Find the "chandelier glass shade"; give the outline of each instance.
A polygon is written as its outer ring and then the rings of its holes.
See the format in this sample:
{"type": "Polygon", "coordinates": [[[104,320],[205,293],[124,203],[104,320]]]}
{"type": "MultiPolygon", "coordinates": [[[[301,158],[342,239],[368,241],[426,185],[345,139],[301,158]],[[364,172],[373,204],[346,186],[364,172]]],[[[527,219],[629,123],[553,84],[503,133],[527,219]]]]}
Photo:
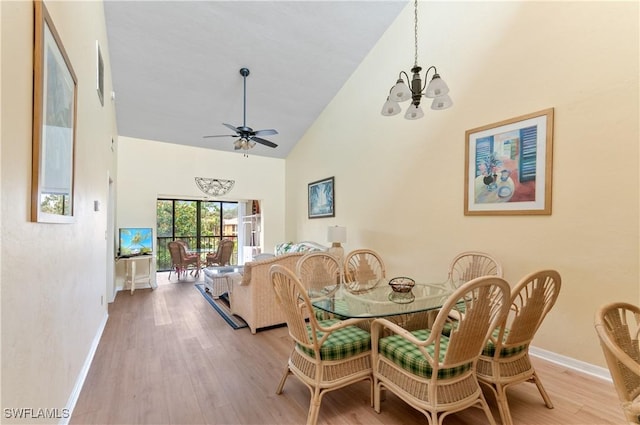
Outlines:
{"type": "Polygon", "coordinates": [[[399,114],[401,110],[399,103],[404,102],[411,99],[411,104],[405,114],[405,118],[411,120],[422,118],[424,113],[420,105],[423,96],[432,99],[431,109],[436,110],[442,110],[451,107],[453,103],[449,95],[449,89],[447,85],[438,73],[435,66],[428,67],[425,74],[425,81],[432,70],[433,75],[427,86],[423,86],[420,74],[422,69],[418,64],[417,52],[418,40],[417,35],[418,27],[417,0],[414,0],[414,20],[415,60],[413,68],[411,70],[412,78],[404,71],[400,71],[396,84],[392,87],[380,113],[384,116],[391,116],[399,114]]]}

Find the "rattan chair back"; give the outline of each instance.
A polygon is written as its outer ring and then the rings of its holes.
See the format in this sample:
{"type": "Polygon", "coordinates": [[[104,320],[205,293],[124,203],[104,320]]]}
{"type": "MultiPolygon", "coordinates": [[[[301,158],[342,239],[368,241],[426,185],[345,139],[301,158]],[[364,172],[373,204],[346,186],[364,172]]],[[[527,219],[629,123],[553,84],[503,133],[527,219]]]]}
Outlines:
{"type": "MultiPolygon", "coordinates": [[[[271,278],[277,301],[285,315],[289,334],[294,342],[308,348],[317,349],[318,342],[316,333],[314,331],[310,337],[307,329],[307,323],[304,319],[310,316],[309,314],[312,310],[312,306],[305,287],[289,269],[283,266],[277,265],[273,265],[270,270],[271,278]]],[[[312,314],[309,319],[311,327],[317,328],[317,323],[312,314]]]]}
{"type": "Polygon", "coordinates": [[[477,251],[467,251],[459,254],[451,261],[448,273],[448,282],[455,288],[466,282],[481,276],[496,276],[503,277],[502,267],[498,261],[489,254],[477,251]]]}
{"type": "Polygon", "coordinates": [[[217,250],[215,254],[208,254],[206,257],[206,262],[207,266],[217,265],[218,266],[225,266],[230,264],[230,260],[234,249],[235,242],[230,239],[222,239],[219,244],[217,250]]]}
{"type": "Polygon", "coordinates": [[[535,383],[547,407],[552,408],[552,403],[533,367],[529,358],[529,346],[540,326],[558,298],[561,285],[561,278],[558,272],[554,270],[543,270],[528,274],[512,289],[509,313],[498,329],[490,336],[483,352],[478,361],[478,379],[492,388],[496,396],[503,424],[508,425],[513,423],[509,409],[506,393],[506,389],[510,386],[527,381],[535,383]]]}
{"type": "Polygon", "coordinates": [[[360,281],[361,282],[385,278],[386,276],[385,264],[380,255],[375,251],[368,249],[358,249],[348,253],[345,258],[344,267],[345,281],[350,282],[360,281]]]}
{"type": "Polygon", "coordinates": [[[342,264],[333,256],[326,252],[309,252],[299,259],[296,265],[296,274],[303,285],[310,293],[319,293],[331,287],[334,287],[344,282],[344,277],[342,264]]]}
{"type": "Polygon", "coordinates": [[[630,424],[640,424],[640,349],[639,345],[640,323],[640,307],[625,302],[615,302],[604,305],[595,314],[595,328],[624,414],[630,424]]]}

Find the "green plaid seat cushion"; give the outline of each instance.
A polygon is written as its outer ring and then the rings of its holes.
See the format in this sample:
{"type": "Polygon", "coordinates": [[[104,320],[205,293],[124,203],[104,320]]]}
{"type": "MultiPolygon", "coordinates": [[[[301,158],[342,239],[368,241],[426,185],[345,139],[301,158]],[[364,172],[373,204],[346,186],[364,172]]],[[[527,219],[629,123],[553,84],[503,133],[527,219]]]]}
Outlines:
{"type": "MultiPolygon", "coordinates": [[[[322,360],[338,360],[350,357],[364,352],[370,350],[371,346],[371,338],[368,332],[356,326],[347,326],[347,327],[333,331],[320,348],[320,356],[322,360]]],[[[337,319],[324,320],[319,322],[320,326],[328,327],[340,321],[337,319]]],[[[310,356],[314,358],[314,351],[300,346],[299,348],[310,356]]],[[[311,340],[313,331],[311,327],[307,326],[310,340],[311,340]]],[[[319,340],[325,333],[317,330],[317,336],[319,340]]]]}
{"type": "Polygon", "coordinates": [[[313,308],[315,317],[318,321],[326,320],[330,315],[331,314],[319,308],[315,307],[313,308]]]}
{"type": "MultiPolygon", "coordinates": [[[[504,347],[501,349],[500,356],[502,358],[513,356],[527,349],[527,345],[526,345],[508,347],[504,347]]],[[[492,357],[495,355],[495,346],[492,341],[489,340],[483,349],[482,355],[492,357]]],[[[493,331],[493,337],[497,339],[499,332],[499,328],[493,331]]],[[[504,337],[505,341],[509,331],[509,329],[505,329],[504,337]]]]}
{"type": "MultiPolygon", "coordinates": [[[[392,361],[399,366],[415,375],[427,378],[431,378],[433,370],[431,366],[415,344],[411,343],[399,335],[393,335],[379,340],[379,353],[392,361]]],[[[463,365],[438,370],[438,378],[442,379],[454,377],[468,371],[471,367],[473,363],[468,363],[463,365]]],[[[448,337],[442,336],[440,344],[440,351],[437,356],[440,362],[443,361],[448,345],[448,337]]],[[[417,339],[426,340],[430,334],[430,330],[426,329],[411,332],[417,339]]],[[[428,353],[435,358],[434,352],[436,346],[432,345],[425,347],[428,353]]]]}

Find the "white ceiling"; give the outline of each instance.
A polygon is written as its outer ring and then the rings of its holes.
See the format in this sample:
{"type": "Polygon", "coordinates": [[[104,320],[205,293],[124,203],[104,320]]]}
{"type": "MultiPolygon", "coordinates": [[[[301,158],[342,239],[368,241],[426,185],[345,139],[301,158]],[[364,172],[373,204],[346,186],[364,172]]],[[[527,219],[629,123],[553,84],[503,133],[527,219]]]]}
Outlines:
{"type": "Polygon", "coordinates": [[[243,118],[243,87],[239,68],[248,67],[246,124],[255,130],[275,128],[279,134],[263,137],[279,145],[275,149],[259,145],[248,152],[252,155],[285,158],[401,11],[407,4],[406,0],[366,1],[125,1],[105,0],[105,9],[119,135],[123,136],[223,150],[232,152],[234,137],[202,138],[206,135],[233,134],[222,123],[241,126],[243,118]]]}

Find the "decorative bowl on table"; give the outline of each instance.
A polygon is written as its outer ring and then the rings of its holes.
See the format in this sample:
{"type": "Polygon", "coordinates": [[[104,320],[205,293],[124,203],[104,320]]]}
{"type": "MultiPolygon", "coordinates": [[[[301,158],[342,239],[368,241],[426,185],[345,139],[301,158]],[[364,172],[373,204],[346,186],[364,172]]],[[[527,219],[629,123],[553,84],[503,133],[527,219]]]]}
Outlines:
{"type": "Polygon", "coordinates": [[[409,293],[415,285],[415,281],[413,279],[406,277],[395,277],[388,282],[394,293],[409,293]]]}

